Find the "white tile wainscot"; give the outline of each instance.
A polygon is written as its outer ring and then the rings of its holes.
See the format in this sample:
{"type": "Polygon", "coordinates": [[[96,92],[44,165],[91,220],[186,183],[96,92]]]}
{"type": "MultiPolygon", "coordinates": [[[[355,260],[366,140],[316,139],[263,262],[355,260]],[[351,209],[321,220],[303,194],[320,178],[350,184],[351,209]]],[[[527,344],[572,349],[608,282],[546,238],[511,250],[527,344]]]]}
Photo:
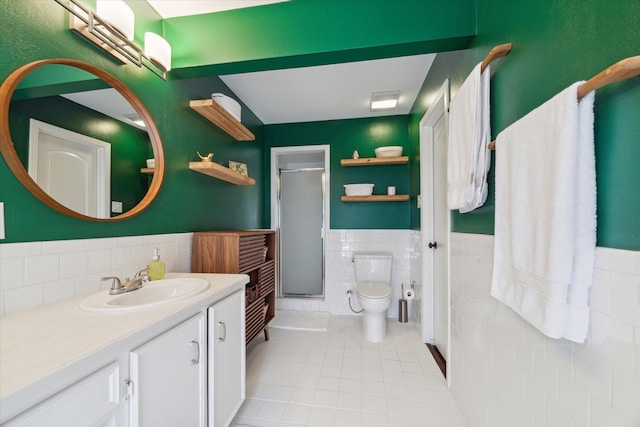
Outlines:
{"type": "MultiPolygon", "coordinates": [[[[401,284],[408,286],[410,282],[410,256],[412,249],[411,230],[331,230],[327,232],[325,243],[325,299],[278,298],[276,308],[286,310],[313,311],[328,312],[334,314],[354,314],[350,311],[346,293],[348,289],[355,289],[356,285],[352,257],[353,252],[389,252],[393,254],[391,286],[393,291],[393,299],[387,316],[397,318],[401,284]]],[[[351,301],[355,310],[361,309],[355,296],[351,301]]]]}
{"type": "Polygon", "coordinates": [[[591,292],[591,320],[589,336],[584,344],[546,338],[509,308],[490,296],[493,255],[493,236],[451,233],[452,340],[450,358],[453,396],[469,424],[475,426],[568,426],[611,427],[640,425],[640,252],[597,248],[595,277],[591,292]]]}
{"type": "Polygon", "coordinates": [[[168,272],[191,272],[192,233],[179,233],[177,234],[166,234],[122,237],[0,244],[0,314],[8,313],[58,301],[75,296],[93,292],[109,286],[109,283],[100,283],[103,276],[132,277],[138,271],[145,267],[152,258],[153,248],[158,247],[168,272]]]}

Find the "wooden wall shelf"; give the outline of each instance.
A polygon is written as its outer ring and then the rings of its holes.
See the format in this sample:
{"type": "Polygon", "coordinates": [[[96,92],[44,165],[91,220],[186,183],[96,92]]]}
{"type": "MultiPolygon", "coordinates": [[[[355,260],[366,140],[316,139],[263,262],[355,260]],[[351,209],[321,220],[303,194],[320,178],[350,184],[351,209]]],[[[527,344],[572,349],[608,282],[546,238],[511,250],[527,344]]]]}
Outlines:
{"type": "Polygon", "coordinates": [[[153,174],[155,170],[154,168],[141,168],[140,172],[144,174],[153,174]]]}
{"type": "Polygon", "coordinates": [[[394,202],[405,201],[409,200],[409,195],[374,195],[370,196],[342,196],[341,199],[344,202],[394,202]]]}
{"type": "Polygon", "coordinates": [[[252,178],[244,176],[225,167],[213,162],[190,162],[188,167],[192,170],[236,185],[255,185],[255,180],[252,178]]]}
{"type": "Polygon", "coordinates": [[[408,163],[409,157],[407,156],[400,156],[398,157],[379,157],[369,158],[347,159],[341,159],[341,166],[362,166],[383,165],[400,164],[404,164],[408,163]]]}
{"type": "Polygon", "coordinates": [[[234,138],[239,141],[251,141],[255,140],[255,135],[238,121],[222,107],[212,99],[205,99],[203,100],[191,100],[189,103],[190,107],[197,112],[234,138]]]}

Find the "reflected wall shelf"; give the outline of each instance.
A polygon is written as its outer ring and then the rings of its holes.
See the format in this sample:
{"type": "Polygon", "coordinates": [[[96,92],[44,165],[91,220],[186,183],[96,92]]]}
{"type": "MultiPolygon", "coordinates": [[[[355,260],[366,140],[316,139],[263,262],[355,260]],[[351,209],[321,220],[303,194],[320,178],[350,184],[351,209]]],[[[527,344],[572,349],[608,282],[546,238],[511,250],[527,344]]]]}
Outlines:
{"type": "Polygon", "coordinates": [[[409,200],[409,195],[373,195],[369,196],[342,196],[340,201],[347,202],[394,202],[405,201],[409,200]]]}
{"type": "Polygon", "coordinates": [[[379,157],[369,158],[347,159],[341,159],[341,166],[364,166],[381,165],[400,164],[404,164],[408,163],[409,157],[407,156],[400,156],[398,157],[379,157]]]}
{"type": "Polygon", "coordinates": [[[251,141],[255,140],[254,134],[245,127],[223,108],[212,99],[205,99],[203,100],[191,100],[189,103],[190,107],[197,112],[234,138],[239,141],[251,141]]]}
{"type": "Polygon", "coordinates": [[[255,180],[249,177],[244,176],[225,167],[213,162],[190,162],[188,167],[192,170],[236,185],[255,185],[255,180]]]}
{"type": "Polygon", "coordinates": [[[140,172],[144,174],[153,174],[154,172],[154,168],[141,168],[140,172]]]}

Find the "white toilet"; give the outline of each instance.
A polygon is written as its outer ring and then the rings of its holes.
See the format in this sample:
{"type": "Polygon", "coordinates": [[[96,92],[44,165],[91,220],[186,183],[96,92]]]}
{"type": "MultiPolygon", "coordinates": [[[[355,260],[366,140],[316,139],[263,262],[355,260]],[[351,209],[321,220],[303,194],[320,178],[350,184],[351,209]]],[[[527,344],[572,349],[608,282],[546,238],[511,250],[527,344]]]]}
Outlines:
{"type": "Polygon", "coordinates": [[[363,324],[366,340],[373,342],[381,342],[385,340],[387,325],[386,313],[391,304],[392,296],[392,290],[390,285],[392,260],[392,253],[354,253],[353,258],[357,286],[356,291],[360,305],[364,311],[363,324]]]}

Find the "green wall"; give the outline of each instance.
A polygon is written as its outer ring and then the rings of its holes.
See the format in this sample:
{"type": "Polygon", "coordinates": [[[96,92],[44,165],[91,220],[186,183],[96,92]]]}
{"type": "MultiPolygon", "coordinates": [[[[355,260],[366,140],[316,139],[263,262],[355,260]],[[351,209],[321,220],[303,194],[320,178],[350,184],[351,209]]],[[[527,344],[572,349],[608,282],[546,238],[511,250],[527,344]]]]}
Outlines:
{"type": "MultiPolygon", "coordinates": [[[[217,74],[294,66],[315,65],[338,60],[371,59],[401,54],[452,51],[437,57],[412,114],[407,118],[406,147],[412,156],[411,165],[374,170],[378,190],[388,184],[386,174],[410,177],[397,184],[399,192],[409,191],[414,198],[419,192],[418,122],[445,77],[450,79],[452,96],[471,70],[495,44],[514,42],[513,52],[493,65],[492,88],[492,136],[574,81],[586,79],[620,59],[640,53],[640,0],[482,0],[426,1],[296,0],[275,5],[191,18],[176,18],[164,21],[144,2],[129,1],[136,13],[136,39],[139,43],[145,30],[164,32],[174,47],[174,69],[165,83],[145,69],[116,63],[67,29],[67,12],[53,1],[3,1],[0,22],[0,81],[26,62],[55,57],[79,59],[96,65],[122,80],[146,105],[159,128],[167,162],[166,176],[159,195],[148,210],[129,220],[109,223],[74,220],[45,207],[22,187],[0,159],[0,201],[5,202],[6,242],[118,236],[233,228],[268,227],[268,151],[271,146],[301,144],[331,143],[333,197],[339,197],[344,182],[369,178],[369,168],[340,168],[334,163],[350,155],[354,148],[376,141],[352,138],[372,124],[344,121],[294,125],[265,126],[247,109],[243,108],[243,121],[257,136],[256,142],[237,142],[188,108],[189,99],[208,98],[213,91],[232,95],[217,74]],[[215,162],[233,160],[246,162],[258,185],[240,188],[188,170],[187,163],[197,159],[195,151],[215,152],[215,162]],[[382,22],[389,24],[383,32],[378,29],[382,22]]],[[[640,250],[640,167],[640,123],[637,119],[640,105],[640,84],[637,78],[599,90],[596,95],[596,140],[598,195],[598,245],[640,250]]],[[[366,227],[419,228],[415,199],[400,204],[346,204],[332,199],[332,226],[339,228],[366,227]]],[[[454,231],[491,234],[493,230],[493,194],[492,190],[485,207],[468,214],[452,213],[454,231]]]]}
{"type": "MultiPolygon", "coordinates": [[[[503,129],[575,81],[588,79],[623,58],[640,54],[640,0],[521,0],[517,1],[481,0],[478,4],[478,33],[469,50],[459,53],[456,57],[439,55],[435,61],[411,120],[411,146],[414,151],[418,150],[417,134],[418,122],[444,79],[450,77],[452,97],[474,66],[497,44],[513,42],[513,49],[509,56],[492,64],[491,93],[491,122],[493,139],[503,129]]],[[[595,111],[595,139],[598,199],[598,246],[640,250],[640,119],[640,77],[619,83],[613,84],[596,92],[595,111]]],[[[452,213],[453,231],[493,234],[493,171],[489,178],[490,194],[485,207],[468,214],[452,213]]],[[[412,210],[412,226],[419,227],[418,214],[412,210]]],[[[413,191],[420,187],[415,172],[412,176],[413,191]]]]}
{"type": "Polygon", "coordinates": [[[332,229],[406,229],[410,227],[409,202],[341,202],[341,196],[345,194],[343,185],[357,183],[374,183],[374,194],[386,194],[388,185],[396,185],[398,194],[408,194],[410,189],[410,169],[408,164],[397,165],[345,167],[340,166],[340,160],[351,158],[354,150],[358,150],[360,157],[375,157],[374,148],[387,145],[402,146],[406,154],[408,147],[408,116],[390,116],[392,117],[357,119],[265,126],[266,141],[269,147],[280,147],[330,144],[330,225],[332,229]]]}
{"type": "MultiPolygon", "coordinates": [[[[128,220],[107,223],[72,219],[45,206],[20,185],[1,158],[0,163],[0,201],[4,201],[6,238],[3,243],[31,241],[185,232],[210,229],[253,228],[264,228],[263,196],[263,161],[264,155],[262,123],[247,109],[243,109],[243,123],[256,134],[256,142],[237,142],[188,107],[188,100],[208,98],[213,91],[233,95],[218,77],[213,77],[184,81],[175,80],[171,75],[166,83],[142,67],[118,64],[67,29],[68,18],[66,10],[53,1],[2,1],[0,33],[0,80],[4,80],[13,70],[28,62],[48,58],[62,57],[83,60],[104,69],[125,83],[147,107],[157,126],[163,143],[166,162],[166,174],[159,195],[147,210],[128,220]],[[252,176],[256,176],[257,186],[235,186],[189,170],[187,162],[197,160],[196,150],[215,153],[214,161],[223,162],[235,160],[247,163],[252,176]]],[[[156,13],[136,11],[136,35],[146,28],[155,29],[160,21],[157,15],[155,21],[143,19],[156,13]]],[[[140,9],[144,2],[132,2],[136,9],[140,9]]]]}
{"type": "Polygon", "coordinates": [[[403,0],[399,2],[384,0],[293,0],[266,6],[240,9],[210,14],[172,18],[165,21],[165,35],[175,48],[174,63],[177,68],[176,73],[180,78],[201,76],[205,73],[225,74],[231,72],[252,71],[305,66],[452,50],[466,47],[475,34],[475,0],[403,0]]]}

